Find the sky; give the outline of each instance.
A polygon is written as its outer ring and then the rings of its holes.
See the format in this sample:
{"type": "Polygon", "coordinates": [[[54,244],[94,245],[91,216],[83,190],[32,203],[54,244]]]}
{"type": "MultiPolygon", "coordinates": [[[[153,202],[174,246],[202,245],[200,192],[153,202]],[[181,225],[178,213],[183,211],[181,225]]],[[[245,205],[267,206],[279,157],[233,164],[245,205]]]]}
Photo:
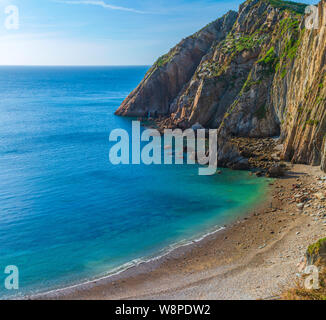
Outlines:
{"type": "Polygon", "coordinates": [[[151,65],[158,57],[167,52],[182,39],[192,34],[230,10],[238,10],[238,6],[244,0],[232,0],[228,1],[218,0],[0,0],[0,65],[151,65]],[[19,11],[19,24],[18,29],[7,29],[6,24],[12,12],[6,14],[6,7],[15,5],[19,11]]]}

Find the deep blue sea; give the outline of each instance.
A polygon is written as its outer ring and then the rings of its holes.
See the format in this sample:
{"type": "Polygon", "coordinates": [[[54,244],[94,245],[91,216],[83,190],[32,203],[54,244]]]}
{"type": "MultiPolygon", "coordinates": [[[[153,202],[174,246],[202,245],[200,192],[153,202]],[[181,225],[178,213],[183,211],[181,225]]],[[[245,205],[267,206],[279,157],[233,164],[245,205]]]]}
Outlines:
{"type": "Polygon", "coordinates": [[[131,119],[116,117],[114,112],[129,92],[135,88],[149,67],[0,67],[0,298],[16,295],[22,295],[64,287],[106,275],[130,264],[160,255],[174,246],[199,237],[240,216],[249,207],[263,198],[268,180],[255,178],[248,173],[224,170],[221,175],[199,176],[197,165],[148,166],[144,165],[114,166],[109,161],[110,142],[109,137],[111,130],[121,128],[131,132],[131,119]],[[17,265],[20,273],[19,291],[9,291],[4,288],[4,270],[7,265],[17,265]]]}

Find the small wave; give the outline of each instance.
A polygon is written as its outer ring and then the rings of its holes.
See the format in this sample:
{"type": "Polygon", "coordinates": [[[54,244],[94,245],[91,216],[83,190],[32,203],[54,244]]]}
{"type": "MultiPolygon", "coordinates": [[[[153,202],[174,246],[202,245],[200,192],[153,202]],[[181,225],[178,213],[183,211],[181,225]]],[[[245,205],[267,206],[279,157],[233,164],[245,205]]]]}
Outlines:
{"type": "Polygon", "coordinates": [[[75,289],[81,288],[85,286],[94,284],[100,281],[107,280],[114,276],[117,276],[124,272],[125,272],[142,264],[145,264],[157,261],[167,256],[175,251],[175,250],[189,246],[195,243],[199,243],[208,237],[213,235],[225,229],[226,227],[216,226],[214,231],[210,231],[199,237],[191,240],[187,240],[185,239],[178,242],[169,246],[162,250],[155,256],[145,258],[141,258],[135,259],[111,270],[103,276],[84,281],[70,286],[65,287],[43,292],[41,292],[25,296],[26,299],[27,297],[36,298],[42,296],[49,296],[58,294],[61,292],[65,292],[72,291],[75,289]]]}

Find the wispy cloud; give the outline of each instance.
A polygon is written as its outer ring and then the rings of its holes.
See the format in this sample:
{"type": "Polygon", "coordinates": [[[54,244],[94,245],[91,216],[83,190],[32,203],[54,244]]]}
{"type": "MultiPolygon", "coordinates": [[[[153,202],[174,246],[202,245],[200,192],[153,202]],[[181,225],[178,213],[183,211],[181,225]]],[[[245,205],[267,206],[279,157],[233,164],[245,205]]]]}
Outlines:
{"type": "Polygon", "coordinates": [[[116,10],[123,11],[131,12],[141,14],[147,14],[148,12],[137,10],[133,8],[124,7],[112,5],[107,3],[103,1],[93,0],[70,1],[68,0],[58,0],[54,2],[57,2],[66,4],[77,5],[88,5],[99,6],[106,9],[116,10]]]}

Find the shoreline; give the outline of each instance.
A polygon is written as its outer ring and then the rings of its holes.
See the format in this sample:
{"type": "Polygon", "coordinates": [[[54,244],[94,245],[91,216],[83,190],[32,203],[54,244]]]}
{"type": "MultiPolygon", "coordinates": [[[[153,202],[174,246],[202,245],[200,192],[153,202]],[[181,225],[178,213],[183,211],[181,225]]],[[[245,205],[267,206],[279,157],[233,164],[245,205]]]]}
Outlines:
{"type": "Polygon", "coordinates": [[[133,266],[117,274],[78,285],[28,297],[28,299],[160,299],[168,300],[181,299],[264,299],[277,295],[296,280],[297,265],[304,255],[308,245],[325,235],[326,229],[326,220],[315,218],[314,208],[317,200],[313,198],[307,209],[299,210],[293,192],[293,185],[300,185],[299,190],[306,191],[307,185],[311,189],[325,186],[323,181],[317,181],[318,177],[325,176],[317,167],[301,165],[293,165],[286,178],[276,179],[270,186],[266,201],[249,211],[247,215],[230,224],[224,229],[207,236],[197,242],[193,241],[177,248],[159,258],[133,266]]]}
{"type": "MultiPolygon", "coordinates": [[[[162,260],[170,255],[175,254],[183,254],[188,246],[191,251],[191,246],[198,243],[205,241],[207,238],[215,236],[218,233],[222,231],[227,229],[233,223],[228,223],[223,226],[217,225],[211,228],[211,230],[198,236],[188,240],[185,239],[175,243],[163,249],[156,255],[151,257],[135,259],[120,266],[107,273],[106,275],[95,277],[89,280],[85,280],[81,282],[64,287],[49,290],[33,294],[23,296],[23,299],[37,299],[40,297],[48,297],[53,295],[64,294],[78,288],[84,288],[89,285],[92,285],[101,281],[107,280],[111,280],[115,277],[117,277],[121,274],[137,268],[142,265],[149,265],[154,263],[154,262],[162,260]]],[[[262,205],[263,201],[258,201],[250,208],[256,208],[262,205]]],[[[238,216],[245,218],[248,213],[248,210],[243,210],[243,213],[238,216]]],[[[231,220],[239,219],[239,217],[232,219],[231,220]]]]}
{"type": "Polygon", "coordinates": [[[226,229],[228,227],[220,227],[214,231],[208,232],[199,237],[192,240],[183,240],[168,247],[164,249],[162,249],[163,253],[153,257],[149,258],[141,258],[133,260],[122,265],[114,269],[106,275],[96,278],[89,280],[85,280],[82,282],[64,287],[50,290],[30,295],[24,296],[24,299],[36,299],[39,297],[50,296],[54,294],[60,294],[60,292],[66,293],[72,290],[94,284],[104,280],[109,280],[120,275],[122,273],[127,272],[132,269],[137,268],[141,265],[154,263],[156,261],[163,259],[167,256],[178,250],[182,250],[182,249],[204,240],[208,237],[212,236],[217,233],[226,229]],[[139,260],[139,262],[135,261],[139,260]],[[182,242],[185,241],[185,243],[182,242]]]}

